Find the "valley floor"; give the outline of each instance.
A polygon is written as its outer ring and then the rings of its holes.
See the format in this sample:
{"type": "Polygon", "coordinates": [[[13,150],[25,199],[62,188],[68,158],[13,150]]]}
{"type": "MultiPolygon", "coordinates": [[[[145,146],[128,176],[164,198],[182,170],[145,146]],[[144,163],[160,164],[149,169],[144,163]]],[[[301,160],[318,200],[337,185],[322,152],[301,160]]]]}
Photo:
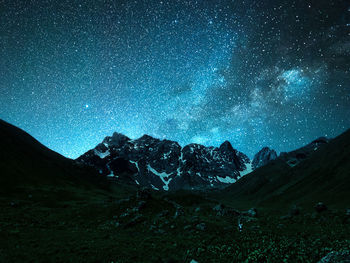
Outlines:
{"type": "Polygon", "coordinates": [[[88,195],[84,192],[72,192],[61,189],[33,189],[24,191],[19,195],[0,197],[0,262],[7,262],[201,262],[316,262],[331,251],[342,251],[350,248],[350,220],[343,211],[327,211],[320,213],[302,213],[296,216],[281,219],[279,215],[275,215],[263,210],[258,210],[258,217],[238,216],[231,212],[226,214],[219,210],[212,210],[218,203],[190,193],[183,193],[176,195],[164,195],[157,193],[140,192],[136,194],[126,192],[115,194],[96,193],[88,195]],[[242,223],[242,232],[238,228],[238,222],[242,223]]]}

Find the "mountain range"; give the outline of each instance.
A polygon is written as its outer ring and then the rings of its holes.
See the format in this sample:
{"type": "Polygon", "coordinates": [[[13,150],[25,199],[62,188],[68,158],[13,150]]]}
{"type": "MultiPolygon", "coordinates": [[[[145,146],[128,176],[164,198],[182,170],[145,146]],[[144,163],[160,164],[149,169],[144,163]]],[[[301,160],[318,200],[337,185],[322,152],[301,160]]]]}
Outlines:
{"type": "Polygon", "coordinates": [[[233,148],[229,141],[225,141],[218,147],[208,147],[194,143],[181,147],[177,142],[168,140],[160,140],[147,135],[142,136],[139,139],[133,140],[122,134],[115,133],[111,136],[106,137],[101,143],[78,158],[77,162],[94,167],[101,174],[117,180],[158,190],[176,190],[183,189],[196,190],[218,188],[223,188],[235,182],[244,175],[276,158],[277,155],[275,151],[265,147],[255,155],[253,160],[250,160],[247,155],[233,148]]]}
{"type": "Polygon", "coordinates": [[[145,187],[155,190],[216,190],[233,200],[254,200],[258,202],[270,202],[275,199],[279,202],[289,196],[290,200],[308,199],[314,201],[316,196],[320,195],[336,202],[343,196],[347,197],[350,173],[349,149],[350,143],[350,130],[332,140],[322,137],[299,149],[286,153],[281,153],[278,157],[274,150],[265,147],[250,160],[246,155],[233,148],[230,142],[226,141],[218,147],[208,147],[198,144],[191,144],[181,147],[177,142],[166,140],[161,140],[145,135],[138,139],[133,140],[119,133],[108,136],[98,145],[75,160],[68,159],[47,148],[24,131],[0,119],[0,131],[1,157],[0,168],[2,172],[0,179],[1,190],[10,189],[14,186],[62,184],[82,187],[107,186],[109,181],[134,187],[145,187]],[[299,192],[303,193],[296,197],[299,192]]]}

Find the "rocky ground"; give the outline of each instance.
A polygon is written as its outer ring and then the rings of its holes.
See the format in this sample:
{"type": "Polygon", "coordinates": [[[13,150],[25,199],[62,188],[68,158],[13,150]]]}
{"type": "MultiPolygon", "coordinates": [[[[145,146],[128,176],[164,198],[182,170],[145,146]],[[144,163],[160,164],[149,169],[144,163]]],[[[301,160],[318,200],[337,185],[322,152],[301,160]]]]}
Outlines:
{"type": "Polygon", "coordinates": [[[102,193],[91,194],[71,192],[61,188],[25,190],[16,195],[1,197],[0,204],[0,262],[7,262],[317,262],[327,255],[323,262],[340,262],[339,258],[349,258],[350,211],[333,210],[321,203],[308,211],[293,206],[287,214],[261,209],[252,209],[245,211],[239,211],[232,207],[226,206],[213,200],[205,199],[199,194],[184,192],[174,194],[143,191],[134,192],[102,193]]]}

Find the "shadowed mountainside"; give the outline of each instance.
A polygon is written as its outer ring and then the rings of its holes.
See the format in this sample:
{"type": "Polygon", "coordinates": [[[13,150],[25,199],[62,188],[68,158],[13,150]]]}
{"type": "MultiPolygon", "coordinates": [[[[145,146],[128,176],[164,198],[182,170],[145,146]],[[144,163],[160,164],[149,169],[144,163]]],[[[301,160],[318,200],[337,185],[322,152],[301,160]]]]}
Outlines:
{"type": "Polygon", "coordinates": [[[64,157],[57,153],[47,148],[27,133],[20,129],[0,119],[0,169],[1,173],[0,180],[0,192],[5,192],[12,191],[13,188],[25,186],[62,185],[66,185],[84,187],[100,187],[107,188],[107,182],[105,178],[97,174],[93,169],[86,167],[77,165],[75,161],[64,157]]]}
{"type": "MultiPolygon", "coordinates": [[[[302,161],[293,167],[288,164],[288,152],[265,166],[258,169],[242,178],[234,184],[223,190],[219,195],[223,198],[238,204],[248,203],[254,205],[285,207],[292,204],[301,204],[310,205],[316,202],[321,201],[336,207],[346,207],[350,199],[350,130],[349,130],[327,143],[319,144],[319,148],[308,155],[305,155],[302,161]]],[[[290,153],[294,156],[297,150],[290,153]]]]}

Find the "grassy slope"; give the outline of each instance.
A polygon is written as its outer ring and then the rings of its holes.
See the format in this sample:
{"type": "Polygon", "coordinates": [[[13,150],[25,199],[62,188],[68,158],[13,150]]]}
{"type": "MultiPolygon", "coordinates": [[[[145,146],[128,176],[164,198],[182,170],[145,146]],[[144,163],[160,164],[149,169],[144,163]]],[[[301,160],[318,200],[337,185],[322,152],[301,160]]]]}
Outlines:
{"type": "Polygon", "coordinates": [[[248,175],[244,177],[235,184],[227,188],[221,193],[218,194],[217,198],[223,198],[234,204],[246,206],[248,205],[261,206],[279,209],[284,208],[288,208],[293,204],[298,204],[303,206],[308,209],[317,202],[321,201],[335,208],[345,208],[349,206],[350,198],[350,157],[350,131],[347,132],[334,139],[328,144],[323,146],[309,157],[298,165],[294,167],[290,167],[283,161],[278,159],[248,175]]]}
{"type": "Polygon", "coordinates": [[[26,187],[36,187],[48,185],[60,187],[80,187],[94,188],[98,187],[103,188],[107,187],[107,181],[100,176],[98,176],[94,170],[76,165],[74,161],[66,158],[44,146],[24,131],[1,120],[0,121],[0,193],[13,193],[15,188],[26,187]]]}
{"type": "Polygon", "coordinates": [[[237,230],[237,216],[217,216],[212,209],[215,203],[192,193],[165,194],[153,193],[153,198],[146,200],[146,206],[135,213],[134,209],[141,202],[132,194],[123,202],[118,201],[125,193],[109,198],[99,196],[78,200],[69,196],[64,200],[43,200],[45,193],[34,192],[31,198],[16,199],[16,205],[12,206],[8,200],[0,200],[0,261],[5,262],[167,262],[190,262],[193,258],[199,262],[315,262],[332,250],[340,250],[350,246],[348,238],[350,231],[350,223],[344,223],[345,215],[342,211],[325,213],[316,216],[305,214],[286,220],[281,220],[277,217],[261,213],[258,219],[251,220],[243,219],[243,232],[237,230]],[[174,219],[176,209],[166,199],[174,201],[183,207],[184,214],[174,219]],[[197,228],[198,223],[205,223],[205,231],[197,228]],[[139,221],[131,226],[130,222],[138,215],[139,221]],[[166,210],[170,213],[161,215],[166,210]],[[195,211],[199,206],[201,211],[195,211]]]}

